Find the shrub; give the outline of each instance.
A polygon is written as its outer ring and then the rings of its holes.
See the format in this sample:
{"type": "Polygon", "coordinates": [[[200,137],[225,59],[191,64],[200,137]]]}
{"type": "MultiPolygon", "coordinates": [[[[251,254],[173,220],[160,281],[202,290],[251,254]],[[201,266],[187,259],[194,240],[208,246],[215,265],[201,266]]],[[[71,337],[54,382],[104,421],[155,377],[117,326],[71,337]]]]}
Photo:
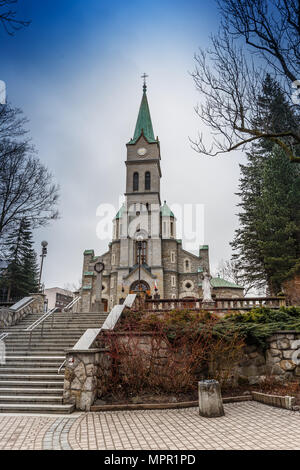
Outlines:
{"type": "Polygon", "coordinates": [[[184,311],[175,315],[167,314],[161,317],[150,315],[138,319],[134,316],[130,319],[130,314],[126,316],[118,327],[119,332],[106,333],[106,340],[112,364],[112,368],[105,387],[106,393],[116,394],[116,391],[127,397],[145,392],[158,393],[173,393],[192,392],[197,389],[197,382],[204,378],[214,378],[220,381],[221,385],[229,380],[234,368],[241,356],[244,343],[236,333],[230,336],[214,333],[214,329],[217,319],[207,315],[191,313],[184,311]],[[151,333],[143,334],[146,330],[151,333]]]}

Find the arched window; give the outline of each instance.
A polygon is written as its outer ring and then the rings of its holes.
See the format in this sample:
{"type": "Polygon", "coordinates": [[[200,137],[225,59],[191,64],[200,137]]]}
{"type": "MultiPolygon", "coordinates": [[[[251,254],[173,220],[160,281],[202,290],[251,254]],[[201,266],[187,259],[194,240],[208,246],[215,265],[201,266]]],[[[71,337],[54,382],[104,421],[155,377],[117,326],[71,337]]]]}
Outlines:
{"type": "Polygon", "coordinates": [[[190,272],[191,267],[190,262],[190,260],[186,259],[184,261],[184,271],[186,272],[190,272]]]}
{"type": "Polygon", "coordinates": [[[147,263],[147,241],[142,241],[139,246],[139,242],[136,242],[136,263],[139,264],[143,264],[147,263]],[[140,250],[139,248],[140,245],[140,250]],[[139,258],[140,255],[140,260],[139,258]]]}
{"type": "Polygon", "coordinates": [[[133,191],[138,191],[139,189],[139,176],[138,172],[134,172],[133,177],[133,191]]]}
{"type": "Polygon", "coordinates": [[[148,170],[145,174],[145,190],[150,190],[151,188],[151,175],[149,171],[148,170]]]}

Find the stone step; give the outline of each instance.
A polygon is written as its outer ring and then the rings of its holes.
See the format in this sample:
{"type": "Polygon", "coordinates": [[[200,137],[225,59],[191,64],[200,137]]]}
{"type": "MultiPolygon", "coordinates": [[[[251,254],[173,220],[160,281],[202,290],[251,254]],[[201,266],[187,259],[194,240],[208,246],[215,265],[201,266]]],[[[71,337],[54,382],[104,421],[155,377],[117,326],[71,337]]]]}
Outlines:
{"type": "Polygon", "coordinates": [[[22,371],[22,374],[28,375],[43,374],[56,374],[59,368],[55,367],[30,367],[22,365],[18,368],[19,367],[9,367],[1,366],[0,369],[0,373],[1,375],[6,374],[20,374],[20,371],[22,371]]]}
{"type": "MultiPolygon", "coordinates": [[[[60,356],[64,357],[62,356],[65,354],[65,350],[53,351],[47,351],[31,350],[15,351],[11,350],[13,351],[6,351],[6,359],[9,358],[19,356],[19,355],[23,357],[42,357],[40,356],[47,357],[53,357],[53,355],[60,356]]],[[[62,360],[62,362],[65,358],[65,356],[62,360]]]]}
{"type": "Polygon", "coordinates": [[[41,345],[43,346],[36,345],[38,346],[31,345],[30,348],[25,347],[21,345],[22,346],[16,346],[12,347],[10,346],[6,347],[6,353],[13,352],[19,353],[20,354],[24,353],[28,351],[36,352],[38,351],[43,352],[51,352],[51,354],[55,354],[58,353],[61,355],[65,353],[65,349],[69,349],[73,347],[75,345],[72,343],[70,344],[66,343],[66,344],[59,347],[58,347],[54,345],[41,345]]]}
{"type": "Polygon", "coordinates": [[[40,403],[38,404],[46,403],[50,403],[54,404],[56,403],[61,404],[63,403],[63,399],[61,395],[55,396],[57,395],[19,395],[15,396],[11,395],[3,395],[2,392],[4,391],[0,390],[0,403],[29,403],[40,403]]]}
{"type": "Polygon", "coordinates": [[[9,374],[11,373],[4,374],[1,370],[0,377],[0,383],[3,379],[3,381],[15,380],[28,381],[54,381],[63,382],[64,378],[64,376],[60,374],[42,374],[38,373],[34,374],[18,374],[20,373],[13,374],[9,374]]]}
{"type": "Polygon", "coordinates": [[[74,410],[74,405],[44,404],[35,404],[28,403],[20,404],[0,403],[0,412],[5,413],[21,413],[19,412],[26,413],[49,413],[66,414],[71,414],[74,410]]]}
{"type": "Polygon", "coordinates": [[[63,381],[59,382],[60,381],[51,381],[31,380],[31,381],[15,379],[16,380],[9,380],[1,379],[0,384],[0,390],[3,388],[9,388],[14,387],[19,388],[23,387],[26,388],[54,388],[58,389],[60,387],[63,392],[63,381]]]}
{"type": "Polygon", "coordinates": [[[58,396],[62,399],[62,394],[63,388],[44,388],[39,388],[19,387],[21,388],[13,387],[0,387],[0,394],[3,395],[7,396],[9,395],[13,396],[26,395],[34,396],[36,395],[40,396],[41,395],[58,396]]]}
{"type": "MultiPolygon", "coordinates": [[[[23,367],[30,368],[38,368],[36,369],[45,368],[51,368],[55,370],[57,370],[59,366],[60,366],[64,359],[62,361],[52,362],[45,362],[45,360],[44,360],[40,362],[29,362],[25,361],[21,362],[6,361],[6,363],[4,367],[17,368],[25,368],[23,367]]],[[[3,370],[3,366],[0,366],[0,371],[3,370]]]]}
{"type": "Polygon", "coordinates": [[[49,355],[48,356],[42,355],[41,356],[35,355],[32,356],[28,355],[9,355],[5,358],[7,362],[16,360],[19,361],[24,361],[33,360],[36,362],[48,360],[58,361],[61,362],[65,359],[64,355],[55,356],[49,355]]]}
{"type": "MultiPolygon", "coordinates": [[[[5,346],[8,347],[14,346],[19,347],[17,346],[23,345],[27,347],[29,344],[29,338],[24,339],[20,338],[17,342],[12,340],[5,341],[5,346]]],[[[35,339],[30,342],[31,346],[35,346],[35,347],[48,345],[53,345],[55,341],[54,339],[52,340],[43,340],[43,338],[38,338],[40,339],[35,339]]],[[[67,338],[64,340],[57,341],[58,344],[64,344],[62,343],[72,344],[80,338],[81,336],[78,337],[78,338],[70,340],[67,338]]]]}

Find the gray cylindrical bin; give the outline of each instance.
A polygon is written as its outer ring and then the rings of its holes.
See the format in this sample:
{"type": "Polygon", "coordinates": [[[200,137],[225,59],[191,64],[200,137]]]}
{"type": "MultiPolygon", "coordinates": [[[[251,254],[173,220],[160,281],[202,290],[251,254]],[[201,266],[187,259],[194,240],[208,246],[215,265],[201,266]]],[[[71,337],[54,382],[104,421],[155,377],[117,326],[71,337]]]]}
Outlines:
{"type": "Polygon", "coordinates": [[[218,381],[214,380],[206,380],[198,382],[199,408],[199,412],[200,416],[207,417],[220,417],[225,415],[223,405],[220,386],[218,381]]]}

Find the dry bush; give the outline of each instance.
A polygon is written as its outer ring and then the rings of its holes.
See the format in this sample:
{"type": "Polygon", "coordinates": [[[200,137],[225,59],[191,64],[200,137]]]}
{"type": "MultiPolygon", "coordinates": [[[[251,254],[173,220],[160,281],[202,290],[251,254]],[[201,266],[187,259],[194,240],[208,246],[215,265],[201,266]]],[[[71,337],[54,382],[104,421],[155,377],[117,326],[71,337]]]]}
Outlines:
{"type": "MultiPolygon", "coordinates": [[[[215,337],[213,329],[216,319],[207,319],[199,332],[199,324],[193,320],[174,335],[175,330],[171,329],[173,334],[170,340],[170,324],[166,329],[166,322],[160,320],[155,323],[152,317],[152,332],[134,331],[126,322],[126,331],[106,333],[105,338],[112,364],[111,373],[106,377],[105,392],[115,395],[122,395],[127,397],[147,392],[156,394],[167,393],[175,394],[196,391],[198,380],[206,378],[214,378],[220,381],[221,385],[229,379],[233,370],[241,356],[242,348],[244,344],[242,340],[236,336],[228,337],[215,337]]],[[[135,318],[133,327],[137,329],[137,323],[135,318]]]]}

